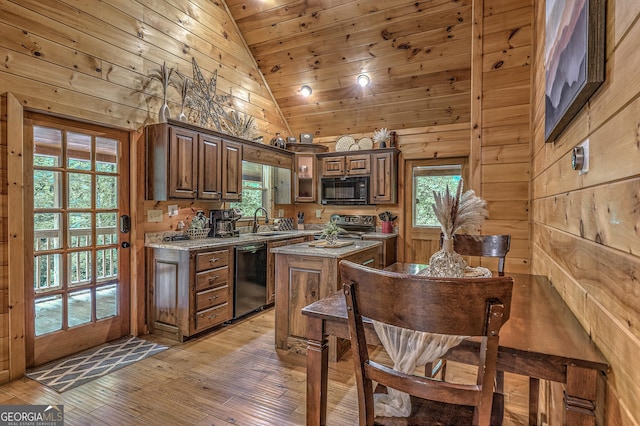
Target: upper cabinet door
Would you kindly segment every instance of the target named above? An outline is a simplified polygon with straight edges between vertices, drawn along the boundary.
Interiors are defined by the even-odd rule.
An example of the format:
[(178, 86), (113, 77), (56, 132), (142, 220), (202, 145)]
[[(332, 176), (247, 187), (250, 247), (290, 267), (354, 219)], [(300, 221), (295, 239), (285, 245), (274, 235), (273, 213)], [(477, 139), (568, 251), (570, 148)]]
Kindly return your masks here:
[(351, 175), (368, 175), (371, 173), (370, 164), (370, 154), (362, 154), (360, 155), (350, 155), (346, 156), (346, 174)]
[(295, 202), (316, 202), (316, 186), (315, 167), (316, 159), (314, 154), (296, 154), (295, 160), (296, 166), (295, 177), (296, 175), (295, 186)]
[(230, 201), (240, 201), (242, 194), (242, 144), (224, 140), (222, 142), (222, 169), (224, 172), (222, 175), (222, 199)]
[(397, 180), (396, 157), (395, 152), (383, 152), (379, 153), (375, 153), (371, 155), (372, 166), (370, 196), (370, 202), (373, 204), (395, 204), (397, 201)]
[(344, 156), (340, 156), (336, 157), (325, 157), (321, 159), (322, 169), (322, 176), (341, 176), (345, 174), (345, 160)]
[(168, 169), (169, 177), (169, 197), (176, 198), (195, 199), (197, 195), (197, 165), (198, 133), (190, 130), (170, 127), (169, 136), (169, 165)]
[(222, 185), (221, 178), (222, 174), (221, 159), (221, 148), (222, 142), (221, 138), (203, 134), (199, 134), (199, 155), (198, 178), (198, 199), (219, 200), (222, 198)]

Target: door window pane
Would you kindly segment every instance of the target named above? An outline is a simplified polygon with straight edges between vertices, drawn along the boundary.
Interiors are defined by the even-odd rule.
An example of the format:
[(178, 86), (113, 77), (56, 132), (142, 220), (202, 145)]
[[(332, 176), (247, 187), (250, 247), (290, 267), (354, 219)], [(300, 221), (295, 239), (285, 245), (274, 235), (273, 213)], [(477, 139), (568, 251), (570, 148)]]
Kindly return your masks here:
[(33, 160), (35, 166), (52, 167), (60, 167), (62, 163), (62, 132), (61, 130), (38, 126), (34, 126), (34, 155)]
[(91, 170), (92, 152), (92, 144), (90, 135), (71, 132), (67, 132), (67, 166), (69, 169), (82, 170)]
[(69, 293), (68, 298), (68, 326), (71, 327), (91, 322), (92, 316), (92, 312), (91, 289), (87, 289)]
[(69, 275), (68, 282), (69, 286), (76, 286), (88, 283), (90, 282), (92, 274), (92, 257), (90, 251), (75, 251), (67, 253), (68, 261), (68, 271)]
[(93, 188), (90, 174), (68, 173), (68, 208), (90, 209), (92, 204), (92, 198)]
[(98, 281), (103, 281), (117, 277), (117, 248), (111, 248), (109, 249), (101, 250), (97, 250), (96, 255), (96, 277)]
[(96, 178), (96, 209), (116, 209), (118, 203), (117, 176), (97, 175)]
[(434, 201), (433, 192), (444, 192), (448, 186), (449, 190), (455, 193), (458, 183), (461, 178), (462, 169), (461, 165), (446, 165), (442, 166), (422, 166), (413, 168), (413, 227), (441, 227), (432, 208)]
[(107, 245), (116, 244), (118, 240), (118, 232), (117, 213), (96, 213), (96, 245)]
[(118, 147), (118, 142), (117, 140), (100, 137), (96, 137), (96, 171), (98, 172), (117, 173)]
[(49, 291), (59, 289), (61, 286), (61, 264), (62, 258), (61, 254), (54, 253), (35, 256), (34, 261), (34, 289), (37, 292)]
[(40, 251), (57, 249), (61, 247), (61, 213), (36, 213), (34, 216), (34, 249), (36, 252)]
[(62, 295), (53, 295), (35, 299), (35, 335), (38, 336), (60, 330), (62, 329)]
[(118, 313), (118, 286), (114, 284), (100, 287), (96, 288), (96, 311), (97, 319), (107, 318), (111, 316), (116, 316)]
[(34, 170), (34, 208), (61, 208), (61, 197), (62, 191), (61, 178), (62, 176), (60, 172), (45, 170)]
[(68, 220), (69, 222), (68, 227), (69, 231), (68, 240), (69, 247), (87, 247), (92, 245), (92, 213), (68, 213)]

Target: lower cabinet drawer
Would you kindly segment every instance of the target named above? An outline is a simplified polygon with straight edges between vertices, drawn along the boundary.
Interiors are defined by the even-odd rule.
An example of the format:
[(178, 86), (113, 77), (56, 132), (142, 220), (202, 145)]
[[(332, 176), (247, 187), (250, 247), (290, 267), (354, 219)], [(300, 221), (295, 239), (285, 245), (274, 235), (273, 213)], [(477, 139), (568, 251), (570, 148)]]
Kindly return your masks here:
[(228, 248), (223, 250), (217, 250), (213, 251), (201, 252), (196, 255), (196, 271), (201, 271), (213, 268), (216, 268), (228, 265), (229, 261), (229, 252)]
[(205, 329), (221, 323), (231, 318), (227, 318), (228, 307), (228, 303), (224, 303), (215, 307), (202, 311), (196, 313), (196, 322), (195, 326), (197, 330)]
[(228, 282), (229, 270), (227, 265), (223, 267), (201, 272), (196, 273), (196, 292), (213, 287), (218, 286)]
[(196, 293), (196, 311), (198, 311), (227, 302), (229, 298), (229, 285), (224, 285), (212, 289)]

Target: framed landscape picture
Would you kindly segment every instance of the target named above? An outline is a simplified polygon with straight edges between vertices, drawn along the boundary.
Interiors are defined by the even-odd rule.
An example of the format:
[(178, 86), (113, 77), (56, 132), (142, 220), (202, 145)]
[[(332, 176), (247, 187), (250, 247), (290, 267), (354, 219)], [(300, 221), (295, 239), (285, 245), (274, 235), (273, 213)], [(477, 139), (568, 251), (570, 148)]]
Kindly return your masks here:
[(583, 107), (591, 96), (604, 80), (605, 56), (605, 0), (546, 0), (546, 9), (545, 52), (544, 58), (546, 83), (545, 98), (545, 142), (554, 142), (558, 136)]

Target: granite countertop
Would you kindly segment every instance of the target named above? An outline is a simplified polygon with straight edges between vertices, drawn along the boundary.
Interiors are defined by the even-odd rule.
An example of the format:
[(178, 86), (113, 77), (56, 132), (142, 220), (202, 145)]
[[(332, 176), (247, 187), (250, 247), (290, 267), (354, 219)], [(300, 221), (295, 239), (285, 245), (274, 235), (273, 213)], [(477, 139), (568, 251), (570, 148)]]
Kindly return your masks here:
[(341, 247), (334, 248), (320, 247), (311, 247), (308, 242), (284, 246), (270, 249), (270, 253), (277, 254), (308, 256), (315, 256), (336, 258), (340, 258), (366, 250), (372, 247), (379, 247), (383, 242), (371, 240), (348, 240), (354, 242), (353, 244)]
[(374, 232), (370, 232), (372, 233), (367, 233), (363, 234), (364, 239), (365, 238), (386, 239), (392, 238), (398, 236), (398, 233), (390, 233)]
[[(145, 237), (145, 247), (156, 248), (182, 250), (188, 251), (240, 245), (257, 242), (262, 242), (273, 241), (317, 234), (321, 232), (321, 229), (307, 229), (305, 230), (277, 231), (267, 231), (256, 233), (242, 233), (239, 237), (219, 238), (208, 238), (192, 240), (170, 241), (164, 241), (163, 237), (169, 234), (177, 234), (176, 232), (168, 233), (147, 234)], [(399, 234), (391, 233), (372, 232), (363, 234), (363, 237), (376, 239), (379, 240), (395, 237)], [(321, 249), (323, 253), (328, 250), (340, 250), (338, 249)], [(351, 247), (353, 250), (353, 246), (348, 246), (344, 248)], [(359, 240), (353, 240), (357, 242), (362, 242)]]
[(170, 241), (165, 241), (161, 238), (155, 237), (147, 237), (145, 243), (145, 247), (191, 251), (195, 250), (242, 245), (250, 243), (271, 241), (294, 238), (301, 236), (313, 235), (319, 231), (316, 230), (294, 230), (290, 231), (268, 231), (257, 233), (248, 233), (242, 234), (238, 237), (220, 238), (208, 238), (192, 240)]

